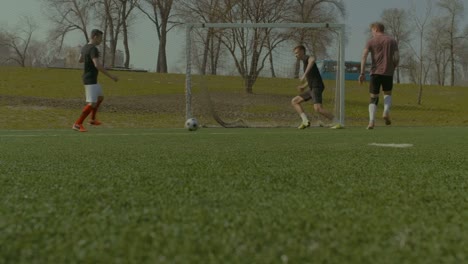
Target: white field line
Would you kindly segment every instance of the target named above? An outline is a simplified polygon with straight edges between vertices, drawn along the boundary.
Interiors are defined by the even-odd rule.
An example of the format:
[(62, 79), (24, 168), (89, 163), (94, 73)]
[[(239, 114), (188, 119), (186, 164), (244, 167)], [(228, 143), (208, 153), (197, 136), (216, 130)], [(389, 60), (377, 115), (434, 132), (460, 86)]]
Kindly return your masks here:
[(386, 147), (399, 148), (406, 148), (413, 147), (413, 144), (405, 143), (398, 144), (394, 143), (369, 143), (370, 146)]

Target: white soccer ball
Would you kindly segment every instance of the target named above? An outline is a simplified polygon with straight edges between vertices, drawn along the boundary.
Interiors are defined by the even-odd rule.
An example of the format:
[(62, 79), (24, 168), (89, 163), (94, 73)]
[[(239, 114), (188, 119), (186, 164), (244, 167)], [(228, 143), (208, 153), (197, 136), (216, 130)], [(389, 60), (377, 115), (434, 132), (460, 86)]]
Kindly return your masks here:
[(185, 123), (185, 127), (190, 131), (196, 131), (198, 128), (199, 127), (198, 122), (195, 118), (191, 118), (187, 119)]

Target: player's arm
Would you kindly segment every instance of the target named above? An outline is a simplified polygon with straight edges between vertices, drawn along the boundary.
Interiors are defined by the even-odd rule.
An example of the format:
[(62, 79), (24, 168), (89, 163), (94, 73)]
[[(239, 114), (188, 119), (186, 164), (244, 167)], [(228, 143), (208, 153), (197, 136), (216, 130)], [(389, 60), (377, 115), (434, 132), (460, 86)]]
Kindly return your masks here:
[(364, 48), (361, 59), (361, 66), (359, 80), (358, 78), (360, 84), (361, 83), (365, 80), (365, 67), (367, 59), (369, 52), (370, 51), (366, 48)]
[(92, 60), (96, 68), (101, 72), (107, 76), (111, 79), (115, 81), (118, 81), (118, 77), (110, 74), (103, 66), (99, 61), (99, 59), (98, 57), (94, 57)]
[(308, 82), (306, 81), (303, 85), (299, 85), (298, 88), (301, 89), (306, 89), (304, 88), (308, 87)]
[(308, 82), (306, 81), (305, 80), (304, 84), (300, 85), (297, 86), (297, 90), (300, 92), (303, 92), (305, 89), (306, 88), (308, 87)]
[(85, 62), (84, 61), (84, 59), (82, 55), (83, 54), (80, 54), (78, 62), (81, 63)]

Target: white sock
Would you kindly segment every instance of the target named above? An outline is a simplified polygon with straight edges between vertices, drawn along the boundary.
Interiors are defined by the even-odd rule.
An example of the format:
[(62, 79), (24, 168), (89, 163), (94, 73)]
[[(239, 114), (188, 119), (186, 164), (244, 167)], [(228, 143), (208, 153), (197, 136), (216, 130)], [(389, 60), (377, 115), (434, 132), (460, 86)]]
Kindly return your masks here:
[(384, 95), (384, 116), (388, 116), (389, 114), (392, 102), (392, 98), (391, 95)]
[(300, 116), (302, 120), (303, 123), (305, 123), (309, 121), (308, 118), (305, 113), (301, 113)]
[(370, 105), (369, 103), (369, 122), (374, 122), (375, 120), (375, 115), (377, 107), (376, 105), (371, 103)]

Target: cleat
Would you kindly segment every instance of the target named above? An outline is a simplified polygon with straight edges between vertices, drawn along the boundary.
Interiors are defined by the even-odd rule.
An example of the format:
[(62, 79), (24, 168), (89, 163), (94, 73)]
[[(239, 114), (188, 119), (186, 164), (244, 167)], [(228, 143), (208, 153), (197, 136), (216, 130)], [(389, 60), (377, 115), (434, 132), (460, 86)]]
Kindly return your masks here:
[(87, 131), (83, 125), (81, 124), (74, 124), (72, 127), (72, 129), (80, 132), (87, 132)]
[(383, 118), (385, 122), (385, 125), (391, 125), (391, 121), (389, 116), (384, 116)]
[(90, 120), (88, 123), (91, 125), (98, 126), (102, 124), (103, 123), (97, 120)]
[(304, 129), (308, 127), (310, 127), (310, 123), (308, 120), (307, 122), (303, 122), (298, 128), (299, 129)]
[(330, 129), (342, 129), (345, 127), (339, 123), (336, 124), (330, 127)]
[(367, 128), (365, 129), (370, 130), (374, 129), (374, 122), (370, 122), (367, 127)]

